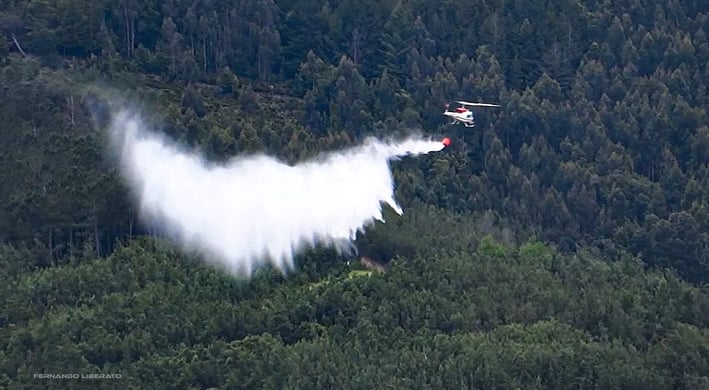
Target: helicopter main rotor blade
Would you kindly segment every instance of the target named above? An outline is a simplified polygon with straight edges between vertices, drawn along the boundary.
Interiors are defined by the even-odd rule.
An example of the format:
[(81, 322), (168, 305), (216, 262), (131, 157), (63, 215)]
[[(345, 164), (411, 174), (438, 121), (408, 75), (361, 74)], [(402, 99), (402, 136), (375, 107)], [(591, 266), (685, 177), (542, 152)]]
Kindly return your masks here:
[(500, 105), (487, 103), (483, 103), (460, 101), (456, 101), (457, 103), (469, 106), (486, 107), (501, 107)]

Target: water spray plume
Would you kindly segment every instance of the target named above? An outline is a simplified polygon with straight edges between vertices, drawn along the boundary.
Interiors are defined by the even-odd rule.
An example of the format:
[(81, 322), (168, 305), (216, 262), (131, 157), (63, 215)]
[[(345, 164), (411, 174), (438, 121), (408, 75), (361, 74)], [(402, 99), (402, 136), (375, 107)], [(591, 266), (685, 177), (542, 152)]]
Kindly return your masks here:
[(321, 156), (317, 159), (293, 166), (264, 155), (237, 157), (221, 165), (208, 162), (195, 153), (186, 151), (149, 130), (139, 115), (128, 110), (120, 110), (112, 117), (111, 132), (114, 144), (120, 155), (122, 172), (139, 203), (142, 217), (148, 222), (158, 224), (187, 250), (196, 251), (224, 265), (228, 270), (247, 276), (260, 266), (270, 262), (282, 271), (292, 268), (294, 255), (302, 249), (320, 244), (333, 246), (340, 251), (350, 251), (357, 233), (376, 220), (382, 221), (382, 203), (386, 203), (400, 215), (403, 211), (394, 198), (394, 184), (388, 161), (401, 156), (421, 154), (438, 151), (446, 147), (445, 142), (411, 139), (394, 144), (369, 139), (361, 146)]

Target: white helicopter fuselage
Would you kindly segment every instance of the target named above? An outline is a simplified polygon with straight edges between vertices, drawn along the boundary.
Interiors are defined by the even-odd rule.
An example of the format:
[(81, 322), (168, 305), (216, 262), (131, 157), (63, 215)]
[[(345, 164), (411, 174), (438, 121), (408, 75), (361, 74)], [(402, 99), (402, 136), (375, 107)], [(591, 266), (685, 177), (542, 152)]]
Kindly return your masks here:
[(455, 101), (462, 105), (451, 111), (448, 110), (449, 105), (450, 104), (446, 103), (445, 108), (443, 115), (451, 118), (452, 120), (451, 124), (456, 124), (461, 123), (468, 127), (475, 127), (475, 122), (473, 112), (466, 107), (501, 107), (497, 104), (485, 103), (474, 102), (460, 101)]
[(468, 110), (459, 110), (457, 111), (446, 111), (442, 114), (451, 118), (452, 120), (451, 124), (456, 124), (461, 123), (467, 127), (474, 127), (474, 117), (472, 111)]

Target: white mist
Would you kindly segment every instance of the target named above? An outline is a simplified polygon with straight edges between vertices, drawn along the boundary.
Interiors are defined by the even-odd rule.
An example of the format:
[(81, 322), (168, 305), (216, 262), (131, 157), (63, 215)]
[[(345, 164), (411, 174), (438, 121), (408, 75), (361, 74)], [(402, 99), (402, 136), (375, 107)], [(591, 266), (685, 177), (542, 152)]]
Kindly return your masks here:
[(410, 139), (399, 143), (385, 143), (372, 139), (358, 147), (326, 155), (307, 163), (291, 166), (263, 155), (234, 158), (222, 165), (207, 162), (197, 154), (187, 152), (148, 130), (138, 114), (120, 110), (113, 118), (111, 126), (113, 138), (121, 152), (122, 172), (139, 202), (142, 217), (163, 227), (186, 249), (200, 252), (208, 258), (216, 260), (233, 272), (249, 275), (258, 267), (270, 262), (282, 271), (292, 268), (294, 253), (319, 244), (335, 246), (339, 250), (348, 250), (357, 232), (377, 220), (382, 220), (382, 203), (386, 203), (401, 215), (402, 211), (394, 198), (394, 185), (389, 163), (390, 159), (409, 154), (423, 154), (441, 150), (445, 146), (440, 142)]

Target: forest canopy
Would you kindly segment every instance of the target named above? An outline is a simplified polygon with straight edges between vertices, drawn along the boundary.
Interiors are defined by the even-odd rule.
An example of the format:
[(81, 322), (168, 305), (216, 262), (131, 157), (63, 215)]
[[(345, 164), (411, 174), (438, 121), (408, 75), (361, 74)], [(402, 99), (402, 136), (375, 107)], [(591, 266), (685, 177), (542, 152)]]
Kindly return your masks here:
[[(211, 388), (358, 387), (515, 388), (702, 388), (709, 385), (708, 281), (709, 269), (709, 40), (709, 8), (702, 1), (639, 2), (405, 1), (304, 1), (0, 0), (0, 298), (0, 387)], [(263, 152), (293, 163), (358, 143), (368, 136), (385, 137), (415, 131), (454, 140), (444, 153), (392, 163), (397, 198), (406, 211), (358, 236), (359, 257), (343, 257), (324, 247), (301, 253), (291, 275), (265, 269), (248, 282), (223, 273), (180, 251), (145, 224), (105, 146), (105, 133), (91, 116), (89, 85), (120, 91), (156, 113), (164, 134), (218, 162), (243, 153)], [(476, 128), (447, 127), (442, 105), (457, 99), (498, 103), (501, 109), (476, 111)], [(120, 382), (33, 379), (32, 374), (45, 372), (122, 373)], [(385, 272), (363, 273), (359, 255), (386, 265)]]

